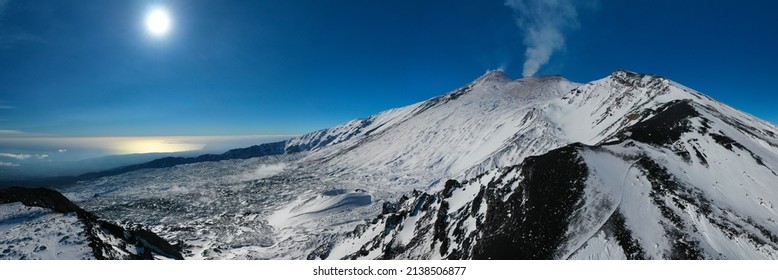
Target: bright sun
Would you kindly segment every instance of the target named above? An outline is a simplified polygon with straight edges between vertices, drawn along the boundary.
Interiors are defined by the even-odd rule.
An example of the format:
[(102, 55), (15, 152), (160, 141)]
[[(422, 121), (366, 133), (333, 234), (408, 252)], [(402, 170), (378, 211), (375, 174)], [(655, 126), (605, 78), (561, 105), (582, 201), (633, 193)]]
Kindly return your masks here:
[(128, 137), (126, 138), (115, 138), (114, 143), (114, 150), (119, 154), (153, 153), (163, 153), (187, 151), (198, 150), (202, 149), (206, 145), (201, 143), (193, 143), (184, 139), (173, 137)]
[(166, 9), (159, 7), (150, 11), (146, 16), (145, 21), (145, 25), (148, 32), (152, 35), (158, 37), (162, 37), (169, 33), (172, 23), (171, 17)]

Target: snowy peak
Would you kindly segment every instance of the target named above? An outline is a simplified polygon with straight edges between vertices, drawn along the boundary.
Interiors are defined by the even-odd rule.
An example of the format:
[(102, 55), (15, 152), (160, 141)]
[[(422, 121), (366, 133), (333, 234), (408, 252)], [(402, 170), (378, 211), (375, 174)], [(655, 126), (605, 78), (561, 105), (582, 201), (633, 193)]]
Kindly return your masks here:
[[(549, 91), (544, 88), (553, 87), (559, 87), (569, 90), (580, 85), (569, 81), (563, 77), (558, 75), (535, 77), (527, 77), (514, 80), (502, 70), (490, 70), (476, 80), (464, 87), (467, 91), (482, 92), (499, 95), (500, 94), (506, 94), (520, 96), (537, 96), (539, 92)], [(559, 97), (557, 95), (552, 97)]]
[[(465, 179), (447, 182), (435, 192), (416, 192), (402, 197), (393, 207), (334, 246), (330, 258), (497, 259), (778, 259), (778, 188), (778, 135), (776, 127), (663, 77), (620, 70), (604, 78), (575, 88), (560, 98), (541, 103), (531, 119), (541, 119), (550, 129), (534, 135), (532, 130), (521, 130), (490, 158), (496, 167), (477, 174), (468, 173)], [(537, 140), (550, 135), (558, 146), (535, 150), (526, 155), (527, 139)]]
[(399, 170), (416, 170), (435, 173), (443, 172), (453, 176), (460, 172), (480, 172), (497, 167), (574, 142), (593, 144), (611, 140), (622, 130), (648, 117), (663, 105), (675, 100), (692, 99), (698, 102), (715, 102), (709, 98), (680, 86), (662, 77), (619, 70), (602, 79), (585, 84), (573, 83), (560, 76), (530, 77), (514, 80), (501, 70), (492, 70), (465, 86), (443, 95), (405, 107), (386, 111), (366, 118), (352, 121), (340, 126), (291, 139), (287, 144), (286, 151), (317, 151), (311, 158), (335, 161), (340, 165), (371, 169), (384, 165)]
[[(516, 160), (516, 156), (523, 157), (561, 145), (554, 136), (553, 127), (538, 109), (543, 104), (559, 98), (579, 85), (558, 77), (548, 77), (513, 80), (501, 71), (490, 71), (473, 82), (443, 95), (407, 107), (386, 111), (357, 122), (350, 122), (338, 127), (290, 140), (295, 146), (303, 146), (302, 141), (313, 146), (328, 143), (326, 148), (320, 148), (310, 158), (325, 159), (334, 165), (351, 167), (344, 170), (364, 170), (389, 169), (392, 173), (403, 174), (409, 172), (419, 173), (429, 177), (429, 184), (439, 179), (436, 174), (455, 176), (477, 166), (481, 169), (494, 166), (505, 160)], [(517, 136), (533, 134), (531, 143), (528, 139), (517, 141)], [(516, 148), (506, 153), (498, 152), (508, 146)], [(523, 150), (533, 150), (529, 154)]]
[(508, 83), (514, 80), (509, 76), (501, 69), (495, 70), (490, 70), (480, 77), (476, 79), (473, 83), (477, 84), (494, 83)]
[(589, 146), (575, 143), (537, 156), (527, 157), (520, 164), (491, 170), (464, 181), (447, 181), (442, 190), (435, 193), (414, 193), (401, 199), (391, 211), (384, 213), (333, 247), (331, 258), (492, 259), (778, 259), (778, 225), (775, 207), (778, 203), (778, 175), (775, 171), (778, 155), (775, 135), (722, 117), (719, 110), (688, 100), (673, 100), (663, 105), (644, 119), (620, 132), (618, 141)]
[(553, 75), (533, 77), (526, 77), (519, 79), (514, 79), (511, 77), (501, 69), (496, 69), (494, 70), (490, 70), (472, 82), (472, 84), (481, 84), (492, 83), (503, 84), (512, 82), (517, 81), (525, 81), (523, 82), (532, 81), (543, 81), (547, 82), (560, 81), (569, 81), (562, 76), (558, 75)]
[(640, 121), (664, 105), (677, 100), (689, 100), (696, 103), (719, 107), (726, 106), (713, 99), (660, 76), (636, 73), (624, 70), (618, 70), (604, 78), (583, 85), (571, 91), (563, 97), (550, 103), (544, 109), (561, 128), (565, 133), (567, 139), (573, 142), (580, 142), (593, 145), (610, 139), (621, 130)]
[(654, 80), (665, 80), (665, 78), (661, 76), (650, 74), (639, 73), (626, 70), (622, 69), (618, 69), (606, 77), (616, 81), (620, 81), (626, 84), (638, 85), (639, 84), (645, 85), (648, 82)]

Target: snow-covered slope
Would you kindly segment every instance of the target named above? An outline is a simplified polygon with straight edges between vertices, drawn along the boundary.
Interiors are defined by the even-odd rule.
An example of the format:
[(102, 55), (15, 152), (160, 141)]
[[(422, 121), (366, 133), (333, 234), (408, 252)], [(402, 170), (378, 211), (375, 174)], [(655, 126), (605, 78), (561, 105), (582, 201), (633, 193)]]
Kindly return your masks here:
[(363, 120), (358, 120), (327, 130), (317, 132), (290, 140), (287, 147), (304, 147), (313, 150), (309, 158), (321, 162), (336, 173), (373, 172), (378, 171), (399, 176), (429, 177), (429, 184), (440, 179), (440, 175), (457, 176), (479, 164), (487, 162), (482, 168), (498, 166), (504, 158), (516, 159), (561, 145), (547, 121), (538, 111), (540, 105), (561, 97), (578, 85), (559, 77), (527, 78), (514, 81), (500, 71), (491, 71), (470, 84), (444, 95), (406, 107), (387, 111)]
[(94, 259), (92, 251), (88, 244), (83, 225), (74, 213), (64, 214), (59, 214), (47, 209), (36, 207), (27, 207), (20, 203), (0, 204), (0, 233), (4, 234), (0, 242), (0, 259)]
[(185, 258), (247, 259), (268, 258), (733, 258), (776, 258), (776, 211), (772, 208), (778, 201), (778, 128), (662, 77), (618, 71), (602, 79), (581, 85), (558, 77), (511, 79), (499, 71), (491, 71), (469, 84), (442, 96), (281, 142), (273, 156), (195, 163), (155, 169), (147, 169), (81, 182), (65, 194), (88, 210), (116, 222), (144, 224), (167, 240), (181, 241)]
[(595, 259), (778, 259), (778, 215), (775, 208), (778, 203), (778, 142), (775, 126), (758, 120), (663, 78), (620, 71), (604, 79), (582, 86), (545, 107), (570, 141), (590, 144), (573, 144), (525, 160), (516, 165), (493, 170), (462, 182), (448, 181), (444, 190), (434, 193), (416, 192), (398, 201), (398, 205), (372, 221), (359, 227), (324, 256), (331, 258), (360, 258)]
[(182, 259), (180, 250), (155, 234), (136, 225), (119, 226), (82, 209), (58, 192), (47, 189), (31, 189), (14, 187), (0, 189), (0, 259)]

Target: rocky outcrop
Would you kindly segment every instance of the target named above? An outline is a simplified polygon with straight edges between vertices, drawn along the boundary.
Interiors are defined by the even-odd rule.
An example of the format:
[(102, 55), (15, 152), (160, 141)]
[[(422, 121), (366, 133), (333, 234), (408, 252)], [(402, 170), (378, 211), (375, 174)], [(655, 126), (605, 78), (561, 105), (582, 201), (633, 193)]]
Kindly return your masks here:
[(96, 259), (157, 259), (161, 258), (174, 259), (183, 259), (180, 245), (173, 245), (153, 232), (138, 225), (129, 225), (124, 227), (103, 219), (79, 207), (59, 192), (44, 188), (31, 188), (11, 187), (0, 189), (0, 204), (15, 203), (21, 203), (27, 206), (49, 209), (56, 213), (66, 214), (73, 213), (77, 215), (78, 219), (82, 224), (90, 247)]

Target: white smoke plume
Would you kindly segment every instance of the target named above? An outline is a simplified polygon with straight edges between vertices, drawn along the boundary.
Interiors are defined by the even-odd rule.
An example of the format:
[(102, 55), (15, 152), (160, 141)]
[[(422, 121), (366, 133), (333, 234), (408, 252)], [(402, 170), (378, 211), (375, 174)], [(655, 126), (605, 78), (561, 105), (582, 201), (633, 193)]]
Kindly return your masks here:
[(516, 20), (517, 24), (524, 34), (524, 44), (527, 48), (525, 54), (526, 58), (523, 70), (523, 76), (528, 77), (533, 76), (539, 69), (542, 66), (548, 62), (554, 52), (562, 49), (565, 45), (564, 31), (577, 28), (579, 24), (577, 18), (578, 14), (575, 0), (506, 0), (505, 5), (513, 9), (517, 16)]

